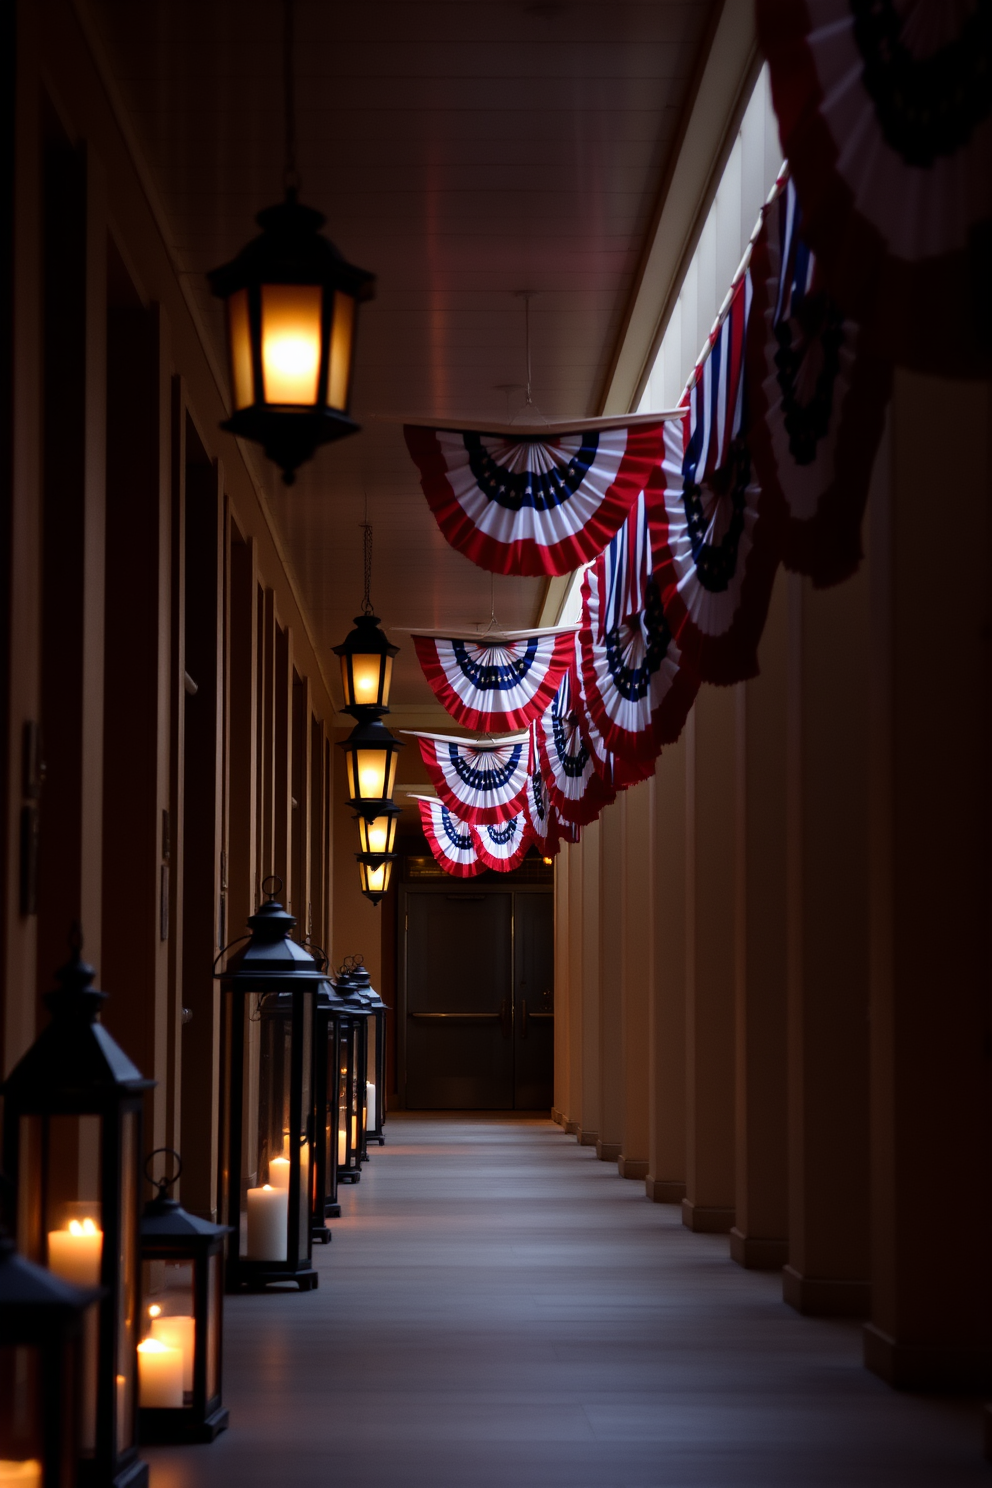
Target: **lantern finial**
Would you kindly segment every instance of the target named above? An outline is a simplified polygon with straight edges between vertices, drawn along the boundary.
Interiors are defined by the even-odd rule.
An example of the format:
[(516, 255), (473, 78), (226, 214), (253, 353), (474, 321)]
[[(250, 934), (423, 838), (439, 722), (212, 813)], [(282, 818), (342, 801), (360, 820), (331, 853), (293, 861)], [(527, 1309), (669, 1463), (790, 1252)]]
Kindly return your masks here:
[(108, 994), (92, 985), (97, 975), (95, 968), (82, 959), (83, 934), (79, 921), (74, 921), (68, 937), (71, 952), (70, 959), (54, 974), (59, 986), (45, 995), (45, 1004), (54, 1017), (77, 1017), (91, 1023), (96, 1020), (102, 1003), (106, 1001)]

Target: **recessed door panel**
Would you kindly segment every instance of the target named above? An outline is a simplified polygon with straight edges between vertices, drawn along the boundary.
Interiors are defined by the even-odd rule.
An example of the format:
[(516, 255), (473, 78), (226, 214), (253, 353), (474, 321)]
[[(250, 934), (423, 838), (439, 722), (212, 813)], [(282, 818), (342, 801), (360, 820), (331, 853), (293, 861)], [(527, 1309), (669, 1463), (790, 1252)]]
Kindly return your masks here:
[(515, 975), (514, 1040), (514, 1107), (519, 1110), (548, 1110), (553, 1102), (554, 1023), (553, 990), (554, 983), (553, 896), (548, 894), (520, 894), (515, 895), (514, 946)]

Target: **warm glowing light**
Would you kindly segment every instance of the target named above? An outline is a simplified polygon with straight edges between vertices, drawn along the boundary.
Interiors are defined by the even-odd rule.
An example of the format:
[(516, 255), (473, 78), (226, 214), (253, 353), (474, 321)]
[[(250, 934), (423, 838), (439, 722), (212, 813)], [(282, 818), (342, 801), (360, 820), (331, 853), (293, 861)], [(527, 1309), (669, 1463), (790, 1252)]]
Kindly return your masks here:
[(321, 291), (319, 287), (292, 285), (264, 285), (261, 292), (262, 314), (262, 366), (266, 403), (282, 405), (312, 405), (316, 403), (321, 353)]
[(553, 861), (552, 857), (544, 857), (542, 860), (543, 863), (548, 866), (552, 865)]
[(18, 1485), (18, 1488), (41, 1488), (42, 1478), (42, 1470), (41, 1463), (35, 1459), (20, 1461), (0, 1459), (0, 1488), (8, 1488), (8, 1485)]
[(337, 290), (334, 295), (334, 312), (331, 336), (327, 390), (327, 403), (329, 407), (342, 412), (347, 409), (355, 315), (355, 299)]
[(82, 1221), (71, 1220), (68, 1227), (70, 1234), (78, 1236), (81, 1235), (96, 1235), (100, 1233), (96, 1225), (92, 1219), (87, 1218)]
[(137, 1345), (139, 1384), (139, 1404), (144, 1408), (179, 1409), (183, 1407), (183, 1388), (184, 1362), (181, 1350), (167, 1345), (155, 1337), (149, 1337)]
[(99, 1284), (101, 1270), (103, 1233), (91, 1218), (71, 1220), (66, 1229), (48, 1232), (48, 1269), (77, 1286), (93, 1286)]
[[(353, 694), (352, 703), (360, 705), (376, 705), (379, 701), (379, 690), (380, 668), (384, 674), (383, 701), (388, 698), (391, 680), (392, 658), (373, 654), (355, 654), (350, 658), (353, 682)], [(346, 692), (348, 687), (348, 658), (342, 658), (342, 665), (344, 685)]]
[(382, 815), (369, 822), (359, 818), (359, 834), (361, 851), (365, 853), (392, 853), (394, 844), (396, 828), (396, 817), (391, 815)]
[(230, 297), (227, 305), (233, 400), (235, 411), (250, 406), (254, 400), (250, 323), (247, 290), (242, 289)]
[(148, 1309), (149, 1316), (153, 1318), (158, 1318), (162, 1313), (162, 1309), (160, 1305), (156, 1304), (151, 1304)]

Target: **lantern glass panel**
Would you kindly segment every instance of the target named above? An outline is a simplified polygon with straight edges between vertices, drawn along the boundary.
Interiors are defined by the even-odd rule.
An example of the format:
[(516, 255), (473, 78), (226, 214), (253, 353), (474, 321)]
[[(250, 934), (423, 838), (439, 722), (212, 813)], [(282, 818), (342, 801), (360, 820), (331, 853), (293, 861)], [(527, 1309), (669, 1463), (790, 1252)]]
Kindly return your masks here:
[(334, 293), (327, 389), (327, 406), (344, 413), (348, 406), (356, 305), (355, 298), (337, 289)]
[[(193, 1404), (196, 1333), (195, 1320), (194, 1261), (190, 1258), (172, 1260), (157, 1258), (143, 1261), (141, 1340), (138, 1350), (139, 1406), (176, 1409)], [(142, 1347), (150, 1340), (157, 1346), (149, 1350)]]
[(219, 1394), (220, 1386), (223, 1291), (222, 1269), (223, 1263), (223, 1253), (219, 1250), (207, 1257), (206, 1296), (206, 1320), (207, 1326), (206, 1349), (206, 1398), (209, 1403)]
[(138, 1304), (137, 1281), (139, 1182), (138, 1114), (133, 1110), (122, 1114), (121, 1145), (121, 1186), (119, 1280), (119, 1291), (117, 1308), (118, 1332), (116, 1419), (117, 1448), (121, 1453), (134, 1444), (136, 1435), (137, 1308)]
[[(377, 653), (357, 653), (342, 656), (342, 681), (347, 706), (387, 705), (391, 683), (392, 657)], [(380, 674), (383, 679), (380, 690)]]
[[(23, 1115), (20, 1122), (18, 1167), (17, 1246), (24, 1256), (78, 1287), (100, 1286), (103, 1251), (103, 1225), (100, 1199), (102, 1119), (99, 1115)], [(97, 1308), (90, 1308), (84, 1316), (81, 1344), (81, 1449), (84, 1456), (92, 1456), (96, 1448), (97, 1393), (99, 1328)]]
[[(41, 1368), (39, 1350), (25, 1345), (0, 1346), (0, 1488), (42, 1488), (44, 1447), (40, 1385)], [(65, 1453), (66, 1465), (69, 1468), (69, 1454)]]
[(322, 290), (320, 286), (278, 284), (261, 286), (261, 354), (265, 403), (283, 406), (316, 406), (322, 347)]
[(348, 1085), (349, 1043), (350, 1033), (346, 1030), (341, 1033), (339, 1044), (339, 1073), (337, 1081), (338, 1103), (337, 1139), (338, 1143), (337, 1162), (339, 1170), (347, 1169), (348, 1165), (349, 1135), (349, 1089)]
[(370, 823), (363, 818), (359, 818), (359, 834), (361, 851), (365, 853), (373, 853), (392, 854), (396, 832), (397, 816), (384, 814), (375, 818)]
[(253, 369), (248, 289), (240, 289), (227, 300), (228, 331), (231, 365), (231, 380), (234, 409), (239, 410), (248, 407), (254, 402)]
[(388, 890), (392, 868), (392, 862), (385, 862), (377, 866), (360, 862), (359, 867), (361, 891), (367, 893), (379, 893), (383, 894)]
[[(263, 995), (258, 1014), (260, 1026), (258, 1109), (255, 1150), (247, 1196), (247, 1232), (245, 1253), (247, 1260), (281, 1262), (308, 1258), (310, 1155), (306, 1121), (310, 1103), (311, 1018), (301, 1017), (296, 1032), (301, 1044), (302, 1072), (302, 1099), (294, 1122), (292, 1100), (294, 999), (293, 995)], [(289, 1236), (290, 1171), (294, 1160), (299, 1169), (299, 1255), (288, 1256)]]

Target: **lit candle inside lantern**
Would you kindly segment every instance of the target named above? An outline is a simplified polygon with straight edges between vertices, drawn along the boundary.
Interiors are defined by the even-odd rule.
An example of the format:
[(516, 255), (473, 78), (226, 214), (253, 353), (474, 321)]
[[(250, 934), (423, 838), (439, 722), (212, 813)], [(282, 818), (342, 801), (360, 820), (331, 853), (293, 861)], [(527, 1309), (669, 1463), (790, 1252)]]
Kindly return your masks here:
[(347, 1156), (347, 1142), (345, 1128), (341, 1127), (338, 1134), (338, 1166), (342, 1167), (346, 1164)]
[(367, 1080), (366, 1093), (366, 1105), (367, 1109), (366, 1124), (366, 1129), (371, 1130), (375, 1128), (376, 1122), (376, 1088), (374, 1082)]
[(149, 1337), (137, 1346), (139, 1379), (139, 1405), (144, 1408), (179, 1409), (183, 1407), (183, 1386), (184, 1365), (182, 1353), (178, 1348), (170, 1347), (155, 1337)]
[(101, 1267), (103, 1234), (90, 1217), (80, 1221), (72, 1219), (66, 1229), (48, 1231), (49, 1269), (67, 1281), (83, 1287), (92, 1287), (99, 1284)]
[(358, 1119), (356, 1115), (353, 1115), (351, 1119), (351, 1144), (352, 1148), (357, 1148)]
[(0, 1488), (27, 1488), (41, 1488), (42, 1480), (42, 1465), (36, 1458), (22, 1461), (0, 1460)]
[[(290, 1159), (284, 1155), (271, 1160), (269, 1164), (269, 1183), (271, 1187), (289, 1191)], [(305, 1188), (307, 1180), (307, 1172), (309, 1160), (309, 1143), (303, 1143), (300, 1148), (301, 1185)]]
[(195, 1321), (191, 1315), (159, 1315), (159, 1309), (155, 1305), (148, 1310), (152, 1315), (149, 1335), (169, 1347), (180, 1351), (183, 1361), (183, 1388), (187, 1393), (193, 1390), (194, 1345), (195, 1341)]
[(285, 1261), (287, 1257), (288, 1190), (267, 1184), (257, 1188), (249, 1188), (247, 1192), (247, 1258), (252, 1260)]

